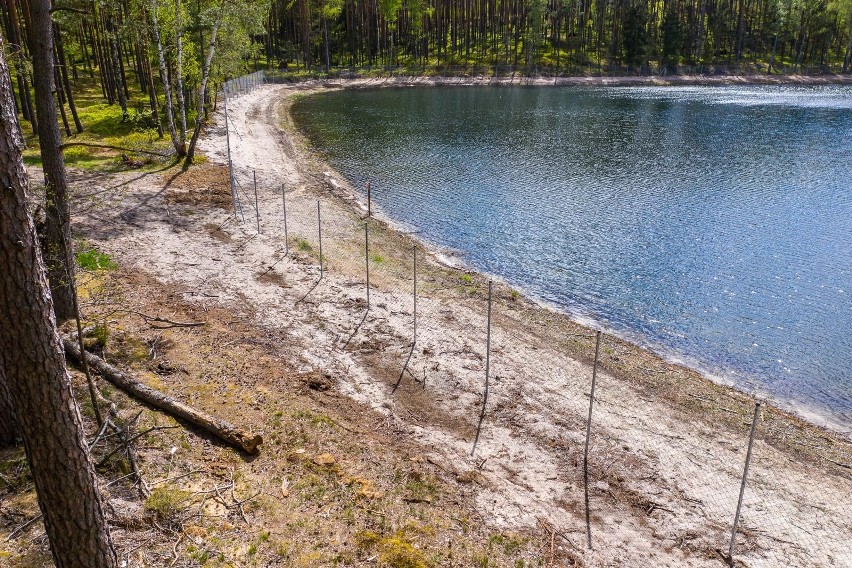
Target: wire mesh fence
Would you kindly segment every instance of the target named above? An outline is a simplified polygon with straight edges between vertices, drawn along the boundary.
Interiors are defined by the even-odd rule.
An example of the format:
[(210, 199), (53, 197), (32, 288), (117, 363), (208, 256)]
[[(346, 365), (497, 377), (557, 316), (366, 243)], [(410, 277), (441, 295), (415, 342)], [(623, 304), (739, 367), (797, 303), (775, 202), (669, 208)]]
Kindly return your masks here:
[[(739, 393), (718, 385), (693, 389), (695, 382), (661, 367), (653, 357), (627, 365), (627, 344), (614, 336), (576, 327), (565, 316), (541, 307), (532, 308), (510, 287), (479, 274), (438, 263), (422, 242), (373, 214), (367, 190), (354, 198), (328, 176), (321, 192), (281, 184), (274, 175), (230, 164), (235, 218), (250, 239), (263, 239), (258, 275), (282, 284), (295, 317), (309, 317), (338, 350), (375, 372), (373, 378), (393, 395), (406, 397), (410, 421), (457, 432), (464, 431), (471, 457), (498, 455), (522, 469), (529, 450), (512, 443), (512, 429), (522, 427), (533, 441), (553, 449), (558, 458), (560, 490), (551, 496), (552, 506), (566, 510), (576, 529), (577, 546), (595, 547), (596, 535), (622, 530), (623, 524), (652, 525), (654, 533), (676, 557), (702, 556), (735, 563), (742, 558), (751, 566), (852, 566), (852, 478), (848, 443), (820, 435)], [(566, 353), (564, 358), (545, 359), (534, 356), (535, 344), (546, 344)], [(534, 393), (550, 389), (538, 379), (559, 386), (547, 393), (559, 408), (536, 406)], [(538, 424), (537, 414), (548, 415), (558, 432)], [(530, 356), (512, 354), (518, 344), (532, 345)], [(701, 435), (687, 438), (678, 433), (688, 423)], [(627, 382), (637, 395), (626, 403), (621, 393)], [(821, 487), (815, 488), (808, 475), (819, 470)], [(243, 84), (259, 86), (257, 77)], [(667, 415), (658, 414), (663, 400)]]

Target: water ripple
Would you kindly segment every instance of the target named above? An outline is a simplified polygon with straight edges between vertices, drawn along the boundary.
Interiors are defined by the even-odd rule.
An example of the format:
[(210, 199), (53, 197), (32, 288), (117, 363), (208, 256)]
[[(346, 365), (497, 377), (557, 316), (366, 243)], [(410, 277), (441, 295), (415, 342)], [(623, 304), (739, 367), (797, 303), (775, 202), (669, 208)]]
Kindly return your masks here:
[(388, 214), (418, 229), (429, 241), (464, 252), (466, 261), (582, 318), (593, 318), (630, 339), (721, 378), (827, 416), (832, 421), (852, 425), (852, 173), (852, 88), (822, 87), (449, 88), (336, 92), (302, 99), (293, 108), (294, 117), (333, 166), (359, 187), (370, 179), (376, 199)]

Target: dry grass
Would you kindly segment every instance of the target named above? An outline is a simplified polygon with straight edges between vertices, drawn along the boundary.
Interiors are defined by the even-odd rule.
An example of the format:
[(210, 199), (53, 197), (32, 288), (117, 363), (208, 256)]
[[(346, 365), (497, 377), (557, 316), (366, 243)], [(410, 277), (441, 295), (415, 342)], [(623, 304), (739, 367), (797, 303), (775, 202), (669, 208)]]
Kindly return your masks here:
[[(248, 458), (197, 432), (182, 427), (156, 431), (138, 440), (142, 474), (152, 491), (147, 498), (140, 497), (130, 481), (118, 482), (107, 490), (114, 509), (112, 521), (116, 545), (131, 566), (381, 566), (394, 567), (445, 566), (539, 566), (558, 557), (560, 546), (551, 553), (549, 539), (537, 534), (491, 533), (475, 510), (469, 494), (476, 472), (445, 472), (423, 459), (421, 449), (406, 440), (393, 423), (335, 392), (334, 377), (291, 369), (276, 333), (256, 327), (228, 310), (202, 309), (185, 302), (180, 293), (139, 275), (117, 271), (88, 274), (85, 310), (90, 319), (108, 323), (109, 335), (104, 356), (113, 364), (130, 370), (150, 384), (206, 411), (265, 435), (260, 456)], [(0, 548), (0, 564), (14, 566), (40, 566), (48, 557), (42, 526), (37, 522), (6, 544), (5, 535), (38, 512), (22, 451), (12, 451), (0, 456), (3, 505), (0, 527), (5, 546)], [(101, 388), (127, 418), (142, 412), (135, 430), (176, 424), (171, 418), (142, 407), (104, 382)], [(207, 320), (204, 328), (155, 330), (127, 309), (181, 320)], [(127, 458), (118, 456), (99, 470), (105, 483), (128, 473)], [(95, 429), (81, 378), (75, 373), (75, 381), (90, 433)]]
[(205, 163), (188, 169), (174, 168), (174, 173), (168, 176), (165, 186), (166, 192), (165, 197), (167, 203), (171, 203), (231, 209), (231, 199), (227, 167)]

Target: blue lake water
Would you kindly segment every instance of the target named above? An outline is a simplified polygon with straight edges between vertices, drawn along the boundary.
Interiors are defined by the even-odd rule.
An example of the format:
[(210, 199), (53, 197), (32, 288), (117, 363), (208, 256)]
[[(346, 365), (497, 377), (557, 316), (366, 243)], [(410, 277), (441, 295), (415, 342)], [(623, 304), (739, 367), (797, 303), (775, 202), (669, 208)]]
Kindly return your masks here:
[(697, 87), (559, 88), (551, 87), (433, 88), (339, 91), (304, 97), (293, 106), (293, 117), (324, 158), (358, 188), (371, 180), (374, 198), (389, 216), (418, 230), (427, 241), (459, 251), (466, 262), (573, 314), (713, 376), (819, 416), (847, 431), (852, 427), (852, 86), (824, 87)]

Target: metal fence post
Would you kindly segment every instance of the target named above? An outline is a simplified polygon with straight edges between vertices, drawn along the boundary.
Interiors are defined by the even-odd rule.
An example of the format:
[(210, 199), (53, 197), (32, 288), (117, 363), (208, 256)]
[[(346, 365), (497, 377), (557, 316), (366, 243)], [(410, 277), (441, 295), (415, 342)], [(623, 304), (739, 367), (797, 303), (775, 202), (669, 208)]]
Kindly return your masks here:
[(756, 401), (750, 433), (748, 446), (737, 506), (733, 524), (731, 538), (729, 547), (728, 558), (729, 562), (733, 565), (733, 556), (736, 540), (736, 535), (741, 509), (743, 499), (747, 481), (747, 477), (752, 453), (753, 443), (761, 405), (760, 401)]
[(288, 232), (287, 221), (286, 198), (286, 187), (282, 184), (282, 200), (284, 223), (285, 251), (285, 256), (289, 256), (289, 247)]
[(486, 355), (485, 384), (483, 408), (483, 416), (484, 414), (489, 391), (490, 367), (491, 328), (492, 312), (492, 281), (489, 279), (488, 288), (488, 299), (487, 322)]
[(368, 181), (366, 184), (367, 197), (368, 213), (368, 218), (371, 217), (371, 183)]
[(364, 224), (365, 234), (365, 257), (366, 279), (366, 298), (367, 310), (369, 310), (370, 304), (370, 289), (369, 266), (369, 239), (368, 224), (366, 223)]
[(237, 194), (234, 179), (229, 132), (229, 118), (227, 106), (227, 94), (223, 100), (225, 121), (226, 125), (226, 138), (227, 154), (229, 178), (229, 182), (234, 210), (235, 218), (238, 212), (242, 215), (241, 208)]
[(261, 233), (260, 222), (259, 205), (257, 187), (256, 171), (253, 169), (253, 180), (254, 188), (255, 204), (256, 212), (257, 230), (258, 235)]
[(413, 267), (413, 290), (414, 294), (413, 305), (413, 339), (408, 356), (403, 366), (398, 379), (391, 392), (395, 393), (401, 382), (405, 372), (408, 368), (409, 363), (413, 355), (416, 346), (417, 332), (417, 266), (416, 262), (417, 256), (416, 244), (413, 249), (414, 254)]
[(317, 204), (318, 227), (319, 247), (319, 252), (320, 274), (320, 279), (322, 279), (324, 275), (323, 259), (322, 246), (322, 238), (321, 219), (320, 202), (318, 199)]
[(480, 414), (475, 438), (473, 446), (471, 450), (471, 456), (473, 456), (480, 436), (482, 425), (485, 415), (489, 392), (490, 366), (491, 327), (492, 307), (492, 295), (493, 283), (489, 279), (488, 288), (487, 328), (486, 343), (486, 355), (485, 378), (484, 392), (482, 408)]
[(587, 534), (587, 543), (588, 549), (592, 550), (592, 544), (590, 516), (588, 476), (588, 459), (593, 406), (596, 382), (596, 377), (601, 339), (601, 332), (597, 330), (596, 335), (595, 355), (594, 361), (588, 414), (584, 455), (584, 480), (585, 502), (585, 514)]

